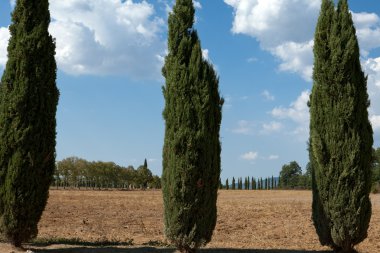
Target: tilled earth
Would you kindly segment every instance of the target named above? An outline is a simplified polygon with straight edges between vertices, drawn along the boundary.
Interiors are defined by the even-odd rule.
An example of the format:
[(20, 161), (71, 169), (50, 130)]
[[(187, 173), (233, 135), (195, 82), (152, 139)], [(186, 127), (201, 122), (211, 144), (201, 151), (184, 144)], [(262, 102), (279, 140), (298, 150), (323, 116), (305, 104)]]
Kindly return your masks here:
[[(170, 248), (162, 248), (166, 243), (163, 231), (163, 210), (162, 195), (160, 191), (102, 191), (70, 190), (51, 190), (48, 204), (39, 225), (39, 241), (47, 240), (60, 243), (65, 240), (87, 242), (86, 246), (73, 246), (65, 244), (54, 244), (49, 246), (25, 245), (35, 252), (64, 253), (110, 253), (175, 252)], [(321, 247), (311, 220), (311, 191), (220, 191), (218, 201), (218, 220), (212, 241), (203, 252), (299, 253), (315, 253), (328, 251), (327, 247)], [(373, 213), (368, 238), (356, 248), (361, 253), (380, 253), (380, 195), (372, 195)], [(99, 242), (133, 242), (133, 246), (114, 246), (104, 247), (91, 245)], [(0, 244), (0, 253), (9, 253), (15, 251), (5, 244)]]

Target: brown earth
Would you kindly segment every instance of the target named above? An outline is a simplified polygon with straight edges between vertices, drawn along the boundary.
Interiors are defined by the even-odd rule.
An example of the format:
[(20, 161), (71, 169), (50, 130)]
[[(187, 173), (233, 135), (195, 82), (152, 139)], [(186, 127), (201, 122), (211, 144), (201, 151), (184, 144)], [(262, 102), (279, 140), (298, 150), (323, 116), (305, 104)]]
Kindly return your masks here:
[[(82, 242), (127, 242), (133, 239), (133, 247), (129, 246), (91, 247), (55, 244), (49, 246), (25, 245), (35, 252), (54, 253), (125, 253), (159, 252), (164, 253), (175, 252), (170, 248), (161, 248), (153, 246), (166, 244), (163, 232), (163, 211), (162, 196), (160, 191), (93, 191), (51, 190), (48, 204), (39, 225), (39, 240), (57, 238), (57, 242), (67, 239), (79, 238)], [(321, 247), (311, 220), (311, 191), (220, 191), (218, 201), (218, 221), (212, 241), (202, 252), (210, 252), (273, 253), (316, 253), (329, 252), (327, 247)], [(380, 195), (372, 195), (373, 213), (368, 238), (361, 244), (357, 248), (360, 253), (380, 253)], [(9, 253), (13, 250), (7, 244), (0, 244), (0, 253)]]

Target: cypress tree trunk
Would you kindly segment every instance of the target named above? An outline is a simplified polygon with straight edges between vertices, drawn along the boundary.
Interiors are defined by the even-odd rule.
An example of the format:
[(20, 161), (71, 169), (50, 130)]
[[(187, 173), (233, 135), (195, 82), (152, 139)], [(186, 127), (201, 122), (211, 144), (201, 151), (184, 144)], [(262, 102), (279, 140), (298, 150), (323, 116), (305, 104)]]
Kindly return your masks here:
[(55, 81), (56, 77), (55, 46), (53, 39), (48, 32), (50, 17), (48, 0), (31, 1), (27, 0), (17, 0), (12, 16), (12, 23), (10, 27), (11, 36), (8, 48), (8, 61), (0, 84), (0, 184), (0, 230), (14, 246), (19, 247), (21, 243), (35, 237), (38, 232), (37, 226), (47, 201), (49, 187), (52, 181), (55, 167), (56, 123), (55, 117), (59, 94)]
[(163, 91), (165, 99), (165, 108), (163, 114), (166, 123), (163, 153), (163, 174), (162, 178), (163, 188), (165, 233), (168, 239), (172, 241), (181, 252), (191, 252), (210, 241), (216, 222), (216, 209), (217, 193), (220, 175), (220, 157), (221, 147), (219, 137), (219, 133), (221, 121), (221, 112), (223, 101), (220, 97), (218, 89), (218, 78), (210, 63), (203, 59), (200, 42), (197, 33), (193, 28), (195, 10), (193, 6), (192, 0), (177, 0), (172, 12), (169, 16), (168, 55), (162, 72), (167, 81)]
[(334, 10), (333, 0), (322, 0), (322, 7), (315, 35), (314, 53), (315, 57), (314, 70), (314, 84), (310, 100), (310, 111), (311, 115), (310, 130), (310, 153), (312, 166), (313, 204), (313, 219), (321, 244), (330, 246), (337, 251), (346, 252), (352, 252), (354, 246), (366, 238), (371, 214), (371, 206), (369, 195), (371, 184), (371, 154), (373, 142), (373, 134), (371, 125), (368, 118), (368, 109), (369, 103), (367, 91), (367, 80), (361, 68), (358, 41), (350, 12), (346, 0), (339, 1), (337, 10)]

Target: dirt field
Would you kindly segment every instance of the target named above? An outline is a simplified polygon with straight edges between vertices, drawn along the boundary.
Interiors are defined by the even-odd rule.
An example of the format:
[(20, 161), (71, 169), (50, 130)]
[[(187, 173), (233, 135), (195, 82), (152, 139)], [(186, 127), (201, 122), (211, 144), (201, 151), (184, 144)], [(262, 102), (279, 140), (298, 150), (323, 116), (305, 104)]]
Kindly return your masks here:
[[(174, 249), (154, 247), (155, 244), (165, 243), (163, 232), (163, 212), (161, 191), (135, 191), (131, 192), (121, 191), (74, 191), (52, 190), (48, 204), (40, 223), (39, 232), (39, 238), (50, 238), (69, 239), (78, 238), (86, 242), (113, 241), (133, 241), (134, 246), (92, 247), (61, 245), (53, 245), (42, 247), (28, 245), (34, 252), (57, 253), (111, 253), (174, 252)], [(326, 252), (328, 248), (321, 247), (311, 220), (311, 192), (307, 191), (220, 191), (218, 202), (218, 222), (212, 241), (203, 252), (210, 252), (293, 253), (316, 253)], [(368, 238), (358, 247), (359, 253), (380, 253), (380, 195), (372, 195), (373, 213)], [(0, 253), (12, 252), (8, 245), (0, 244)]]

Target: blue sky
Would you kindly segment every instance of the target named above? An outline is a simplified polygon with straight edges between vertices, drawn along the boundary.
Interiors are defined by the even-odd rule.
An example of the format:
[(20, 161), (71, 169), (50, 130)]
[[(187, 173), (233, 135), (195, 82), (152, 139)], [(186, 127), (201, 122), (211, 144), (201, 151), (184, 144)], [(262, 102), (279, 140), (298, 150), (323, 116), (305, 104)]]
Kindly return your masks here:
[[(150, 169), (156, 174), (161, 175), (161, 155), (164, 131), (162, 112), (164, 104), (161, 87), (165, 83), (159, 72), (166, 52), (167, 16), (173, 4), (173, 0), (72, 0), (68, 1), (50, 0), (52, 22), (49, 30), (57, 40), (58, 84), (61, 93), (57, 116), (57, 160), (70, 156), (76, 156), (91, 160), (113, 161), (121, 165), (138, 167), (147, 157)], [(196, 28), (201, 39), (205, 57), (213, 63), (220, 77), (220, 91), (226, 102), (224, 107), (221, 131), (222, 153), (222, 179), (244, 176), (264, 177), (278, 174), (283, 164), (296, 160), (304, 170), (308, 160), (307, 146), (309, 113), (306, 104), (311, 86), (313, 34), (320, 7), (320, 0), (197, 0), (196, 5)], [(380, 146), (380, 6), (376, 0), (353, 0), (349, 2), (353, 14), (361, 47), (363, 68), (369, 76), (368, 88), (372, 102), (370, 115), (375, 133), (375, 145)], [(8, 1), (0, 1), (0, 74), (4, 69), (12, 3)]]

